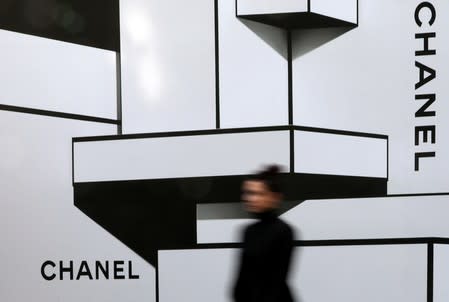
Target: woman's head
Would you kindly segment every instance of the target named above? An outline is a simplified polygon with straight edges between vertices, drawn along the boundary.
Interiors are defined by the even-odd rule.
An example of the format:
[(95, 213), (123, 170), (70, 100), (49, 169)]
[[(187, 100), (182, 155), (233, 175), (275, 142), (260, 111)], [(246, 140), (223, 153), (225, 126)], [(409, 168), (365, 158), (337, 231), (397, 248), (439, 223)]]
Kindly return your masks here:
[(282, 195), (279, 180), (280, 167), (276, 165), (271, 165), (253, 175), (243, 182), (242, 189), (242, 200), (245, 204), (246, 209), (250, 212), (255, 213), (260, 213), (272, 210), (279, 207), (279, 204), (282, 199)]

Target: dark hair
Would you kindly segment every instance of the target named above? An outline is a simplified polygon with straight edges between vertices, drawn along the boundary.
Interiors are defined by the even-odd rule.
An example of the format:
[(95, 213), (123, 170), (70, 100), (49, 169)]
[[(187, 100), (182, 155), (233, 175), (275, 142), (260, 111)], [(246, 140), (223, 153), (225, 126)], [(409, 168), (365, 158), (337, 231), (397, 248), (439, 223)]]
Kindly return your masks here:
[(266, 166), (265, 168), (250, 176), (248, 179), (249, 180), (261, 181), (265, 183), (269, 190), (276, 193), (282, 193), (281, 185), (280, 182), (279, 178), (279, 174), (281, 171), (281, 167), (278, 165), (273, 164), (273, 165)]

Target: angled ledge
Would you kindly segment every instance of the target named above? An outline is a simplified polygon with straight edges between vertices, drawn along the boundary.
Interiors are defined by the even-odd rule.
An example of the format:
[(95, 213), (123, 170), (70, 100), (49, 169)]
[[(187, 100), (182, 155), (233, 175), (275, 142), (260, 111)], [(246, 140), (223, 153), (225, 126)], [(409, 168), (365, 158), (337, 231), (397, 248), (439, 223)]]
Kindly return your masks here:
[(354, 27), (358, 25), (358, 0), (279, 0), (275, 1), (257, 0), (236, 0), (236, 12), (237, 17), (270, 25), (287, 29), (313, 28), (334, 27)]

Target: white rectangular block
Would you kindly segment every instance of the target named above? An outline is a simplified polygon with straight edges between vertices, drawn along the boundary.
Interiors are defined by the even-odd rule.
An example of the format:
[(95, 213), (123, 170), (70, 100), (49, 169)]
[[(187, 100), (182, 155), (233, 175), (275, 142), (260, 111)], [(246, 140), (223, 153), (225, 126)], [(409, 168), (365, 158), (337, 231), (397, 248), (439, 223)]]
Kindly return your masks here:
[(232, 282), (235, 274), (236, 266), (235, 260), (238, 255), (238, 250), (234, 249), (209, 249), (205, 250), (175, 250), (159, 251), (158, 255), (159, 277), (159, 302), (166, 302), (193, 301), (205, 301), (224, 302), (231, 301)]
[[(336, 246), (296, 248), (293, 254), (293, 260), (290, 270), (289, 283), (296, 301), (364, 301), (368, 302), (389, 301), (400, 301), (423, 302), (426, 298), (427, 283), (426, 266), (427, 261), (425, 244), (419, 245), (350, 246)], [(232, 301), (231, 295), (238, 263), (239, 250), (233, 249), (199, 249), (197, 250), (183, 250), (159, 251), (159, 286), (160, 302), (195, 301), (216, 301), (223, 302)]]
[[(325, 240), (358, 239), (407, 238), (430, 237), (449, 237), (449, 223), (445, 214), (449, 211), (449, 194), (445, 196), (417, 196), (341, 199), (313, 200), (307, 200), (279, 216), (292, 226), (297, 240)], [(241, 241), (240, 233), (243, 227), (253, 220), (240, 218), (230, 219), (210, 218), (212, 219), (197, 219), (197, 243), (228, 243)]]
[[(288, 85), (287, 38), (285, 30), (256, 22), (236, 18), (236, 5), (235, 0), (218, 1), (219, 57), (220, 124), (222, 128), (270, 126), (288, 124)], [(270, 1), (271, 4), (278, 1)]]
[(2, 89), (0, 91), (0, 104), (37, 109), (92, 116), (113, 119), (117, 119), (116, 52), (43, 38), (4, 30), (0, 30), (0, 47), (1, 51), (0, 62), (0, 81)]
[(242, 241), (242, 230), (248, 225), (255, 221), (251, 219), (201, 219), (197, 221), (197, 243), (234, 243)]
[(237, 0), (238, 15), (244, 15), (267, 14), (273, 14), (295, 12), (306, 12), (308, 8), (307, 0), (275, 0), (277, 1), (269, 0)]
[(215, 87), (215, 46), (214, 1), (206, 0), (181, 1), (177, 0), (120, 0), (120, 23), (122, 74), (123, 133), (136, 133), (206, 129), (214, 129), (216, 124), (215, 113), (216, 94)]
[(288, 168), (289, 162), (289, 131), (273, 131), (265, 132), (197, 135), (187, 136), (130, 139), (84, 142), (75, 142), (74, 147), (75, 182), (170, 178), (249, 174), (259, 167), (264, 164), (276, 163)]
[(449, 194), (440, 196), (415, 196), (393, 197), (365, 198), (322, 200), (308, 200), (287, 212), (282, 217), (292, 225), (302, 240), (363, 239), (394, 238), (441, 237), (449, 237), (449, 222), (445, 214), (449, 211)]
[(322, 133), (302, 131), (295, 131), (295, 172), (300, 173), (307, 173), (336, 175), (359, 176), (387, 178), (387, 140), (378, 138)]
[(310, 0), (310, 12), (316, 13), (338, 19), (353, 23), (357, 23), (357, 0)]
[(362, 301), (366, 302), (397, 301), (426, 302), (427, 284), (427, 245), (421, 245), (391, 245), (310, 247), (298, 248), (296, 255), (296, 262), (291, 271), (291, 283), (294, 288), (298, 301), (346, 301), (353, 302)]
[(434, 289), (433, 287), (434, 292), (433, 301), (436, 302), (444, 302), (449, 300), (449, 288), (448, 284), (449, 280), (449, 245), (443, 244), (435, 244), (434, 247)]

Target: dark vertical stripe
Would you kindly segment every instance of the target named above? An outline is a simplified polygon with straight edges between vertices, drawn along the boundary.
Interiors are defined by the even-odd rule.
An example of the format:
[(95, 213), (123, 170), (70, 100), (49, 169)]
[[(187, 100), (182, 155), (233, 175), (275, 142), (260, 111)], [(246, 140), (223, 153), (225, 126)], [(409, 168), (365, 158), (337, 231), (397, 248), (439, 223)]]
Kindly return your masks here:
[(291, 31), (287, 29), (287, 43), (288, 59), (287, 57), (288, 63), (288, 123), (289, 125), (293, 125), (293, 97), (292, 76), (292, 44)]
[(387, 181), (389, 178), (389, 138), (387, 138), (387, 148), (386, 152), (388, 153), (386, 153), (387, 159), (387, 164), (386, 162), (387, 168), (386, 166), (387, 170)]
[[(293, 99), (292, 76), (292, 45), (291, 30), (287, 30), (287, 45), (288, 77), (288, 123), (291, 127), (293, 124)], [(294, 158), (294, 149), (295, 151), (294, 145), (295, 141), (294, 140), (294, 130), (293, 126), (290, 130), (290, 173), (294, 173), (295, 170), (294, 165), (295, 165)]]
[(434, 262), (434, 244), (429, 242), (428, 246), (427, 269), (427, 302), (433, 302), (433, 282)]
[(294, 151), (295, 150), (294, 143), (295, 145), (294, 134), (295, 132), (293, 128), (290, 131), (290, 173), (294, 173), (295, 172), (295, 168)]
[(238, 13), (238, 0), (235, 0), (235, 16), (238, 17), (239, 16)]
[(311, 12), (311, 0), (308, 0), (307, 3), (307, 11), (310, 12)]
[(214, 0), (215, 28), (215, 76), (216, 98), (216, 128), (219, 129), (220, 127), (220, 99), (219, 78), (219, 29), (218, 8), (218, 0)]
[(359, 0), (357, 0), (356, 9), (357, 10), (356, 15), (357, 13), (356, 22), (358, 26), (359, 24)]
[(154, 266), (155, 268), (155, 274), (156, 280), (155, 284), (156, 298), (156, 302), (159, 302), (159, 270), (158, 255), (158, 251), (156, 251), (156, 265)]
[(117, 119), (119, 122), (117, 125), (117, 134), (120, 135), (122, 134), (122, 97), (121, 70), (121, 53), (117, 52), (116, 53), (116, 79), (117, 107)]
[(72, 161), (72, 185), (74, 185), (74, 142), (72, 138), (72, 159), (71, 157)]

